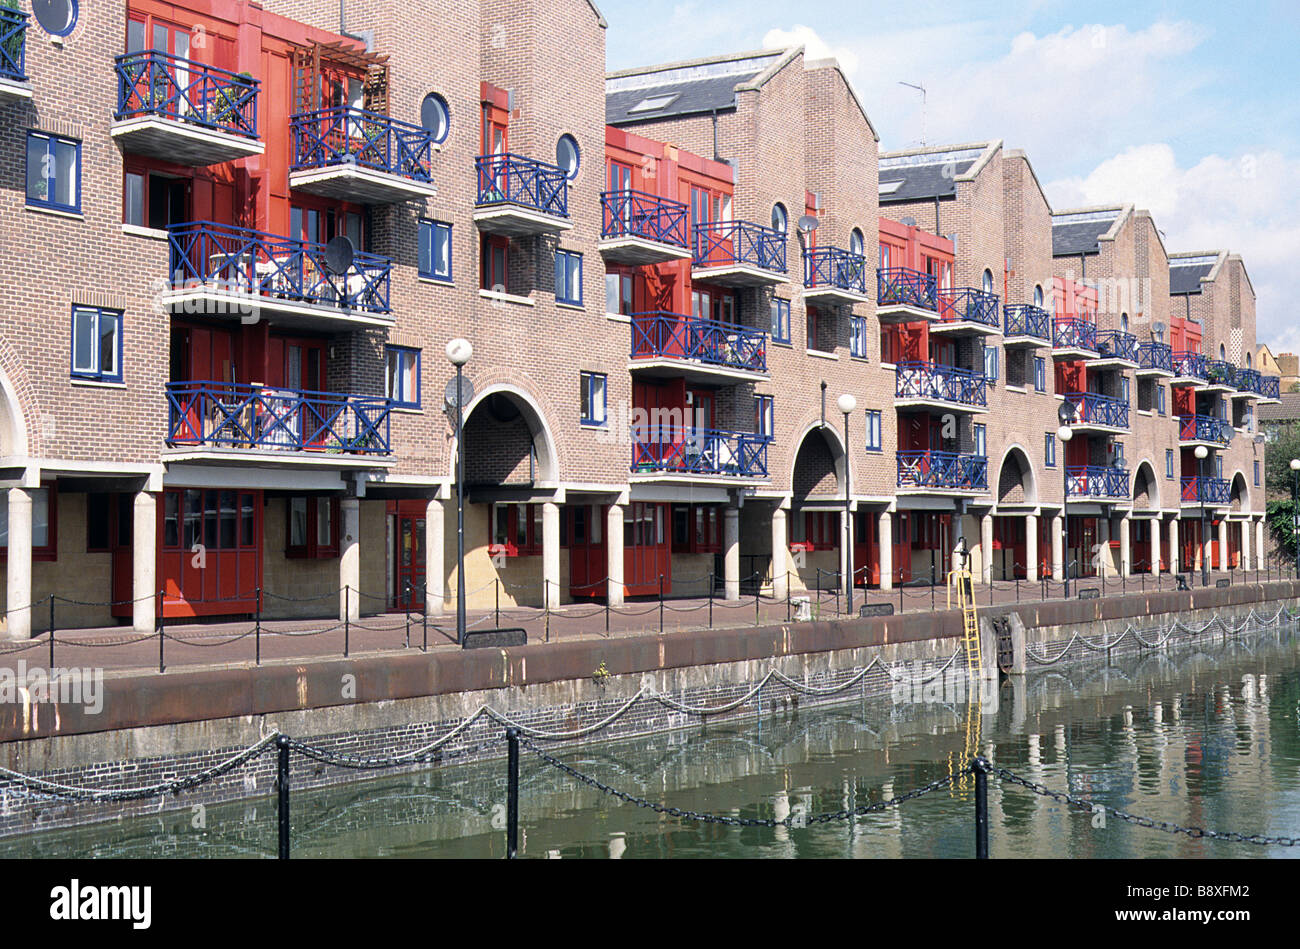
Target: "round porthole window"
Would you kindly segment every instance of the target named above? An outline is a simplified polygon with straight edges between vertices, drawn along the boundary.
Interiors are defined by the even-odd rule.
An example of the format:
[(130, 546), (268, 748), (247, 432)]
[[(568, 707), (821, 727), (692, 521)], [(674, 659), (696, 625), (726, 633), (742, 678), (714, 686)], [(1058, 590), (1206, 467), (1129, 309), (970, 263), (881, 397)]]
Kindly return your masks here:
[(78, 16), (78, 0), (32, 0), (32, 13), (43, 30), (52, 36), (63, 37), (71, 33), (76, 24)]
[(429, 132), (436, 143), (442, 143), (447, 137), (449, 130), (449, 110), (446, 102), (439, 94), (431, 93), (425, 97), (421, 109), (421, 123), (424, 129)]
[(581, 162), (580, 150), (575, 138), (571, 135), (565, 134), (558, 141), (556, 151), (556, 162), (558, 167), (565, 171), (568, 179), (573, 180), (577, 175)]

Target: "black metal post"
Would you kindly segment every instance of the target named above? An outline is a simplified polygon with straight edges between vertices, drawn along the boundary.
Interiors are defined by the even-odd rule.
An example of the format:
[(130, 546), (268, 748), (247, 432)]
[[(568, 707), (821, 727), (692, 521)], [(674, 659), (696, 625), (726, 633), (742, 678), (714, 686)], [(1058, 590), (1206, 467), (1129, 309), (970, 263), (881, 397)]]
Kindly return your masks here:
[(262, 590), (259, 585), (256, 589), (257, 608), (255, 616), (255, 665), (260, 666), (260, 641), (261, 625), (262, 603)]
[(659, 576), (659, 631), (661, 635), (664, 630), (664, 578), (662, 572)]
[(975, 817), (976, 859), (989, 859), (987, 779), (990, 766), (987, 760), (981, 757), (971, 760), (971, 767), (974, 773), (975, 783)]
[(936, 565), (933, 552), (931, 558), (931, 611), (934, 612), (936, 607)]
[(713, 605), (714, 583), (715, 583), (713, 570), (711, 568), (708, 573), (708, 624), (710, 629), (712, 629), (713, 621)]
[(756, 590), (755, 597), (755, 625), (756, 627), (760, 625), (760, 606), (761, 580), (755, 575)]
[[(500, 578), (494, 578), (495, 615), (495, 624), (499, 629), (500, 625)], [(546, 593), (550, 592), (547, 588)]]
[(786, 595), (785, 599), (786, 603), (786, 622), (789, 623), (791, 614), (790, 571), (786, 570), (786, 574), (785, 583)]
[(279, 735), (276, 740), (278, 752), (277, 773), (278, 829), (278, 858), (282, 860), (290, 859), (290, 743), (287, 736)]
[(1206, 523), (1205, 477), (1204, 473), (1205, 459), (1198, 457), (1198, 489), (1201, 501), (1201, 522), (1200, 553), (1202, 564), (1202, 575), (1203, 587), (1208, 587), (1209, 577), (1209, 558), (1207, 554), (1207, 543), (1208, 529)]
[(346, 659), (349, 655), (350, 641), (350, 586), (345, 585), (344, 590), (345, 595), (344, 626), (345, 630), (344, 649), (343, 654)]
[(159, 591), (158, 627), (159, 637), (158, 643), (159, 649), (159, 670), (160, 674), (165, 671), (164, 658), (165, 624), (165, 616), (162, 606), (164, 601), (165, 591)]
[(1063, 535), (1062, 540), (1063, 550), (1064, 598), (1068, 600), (1070, 596), (1069, 581), (1070, 548), (1069, 543), (1068, 501), (1069, 493), (1068, 468), (1065, 456), (1067, 454), (1068, 440), (1061, 447), (1062, 457), (1060, 461), (1063, 473)]
[(517, 859), (518, 846), (519, 763), (519, 730), (513, 727), (507, 729), (506, 734), (508, 745), (508, 785), (507, 808), (507, 839), (506, 852), (507, 859)]
[(1297, 537), (1296, 522), (1297, 516), (1300, 516), (1300, 471), (1294, 472), (1293, 483), (1293, 519), (1292, 523), (1293, 531), (1293, 544), (1295, 547), (1295, 560), (1297, 569), (1300, 569), (1300, 538)]
[[(457, 448), (456, 471), (457, 499), (457, 552), (458, 562), (457, 585), (457, 643), (463, 645), (466, 628), (466, 604), (464, 550), (464, 480), (463, 395), (463, 365), (457, 365), (456, 416), (456, 430)], [(547, 627), (547, 636), (549, 640), (549, 621)]]
[(853, 615), (853, 589), (855, 577), (853, 563), (852, 524), (851, 515), (851, 454), (847, 448), (850, 444), (849, 429), (849, 414), (844, 412), (845, 446), (845, 501), (844, 526), (841, 532), (842, 542), (845, 546), (844, 559), (847, 582), (845, 594), (846, 598), (846, 615)]
[(50, 596), (49, 619), (49, 672), (52, 677), (55, 666), (55, 599), (53, 595)]

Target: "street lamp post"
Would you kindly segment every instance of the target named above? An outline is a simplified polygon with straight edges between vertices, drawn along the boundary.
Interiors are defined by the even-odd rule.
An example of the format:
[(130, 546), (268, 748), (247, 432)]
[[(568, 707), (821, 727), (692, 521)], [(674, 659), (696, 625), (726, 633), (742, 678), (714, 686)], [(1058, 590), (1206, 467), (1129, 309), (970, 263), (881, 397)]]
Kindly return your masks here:
[(850, 541), (851, 537), (851, 490), (850, 479), (851, 459), (849, 429), (849, 417), (856, 410), (857, 404), (856, 398), (850, 393), (841, 394), (836, 404), (844, 417), (845, 470), (845, 494), (844, 523), (842, 532), (847, 581), (846, 588), (846, 613), (851, 616), (853, 612), (853, 592), (854, 582), (853, 551)]
[(1058, 460), (1063, 472), (1063, 512), (1062, 561), (1064, 580), (1064, 595), (1067, 600), (1070, 595), (1070, 553), (1069, 542), (1068, 501), (1070, 490), (1066, 449), (1073, 436), (1072, 424), (1077, 417), (1073, 404), (1067, 401), (1062, 404), (1058, 411), (1059, 426), (1057, 436), (1061, 443), (1061, 456)]
[(1300, 459), (1292, 459), (1289, 464), (1293, 475), (1293, 543), (1296, 549), (1295, 559), (1296, 563), (1296, 576), (1300, 578)]
[(464, 446), (463, 431), (464, 401), (463, 368), (473, 355), (473, 347), (467, 339), (455, 338), (446, 345), (446, 355), (456, 370), (456, 442), (457, 448), (456, 471), (457, 522), (457, 643), (463, 645), (466, 632), (466, 600), (464, 530)]
[(1204, 469), (1204, 463), (1208, 455), (1208, 449), (1203, 445), (1198, 445), (1195, 449), (1194, 454), (1198, 462), (1198, 491), (1201, 503), (1201, 529), (1200, 546), (1202, 583), (1203, 587), (1208, 587), (1209, 573), (1209, 558), (1206, 553), (1208, 528), (1206, 518), (1206, 493)]

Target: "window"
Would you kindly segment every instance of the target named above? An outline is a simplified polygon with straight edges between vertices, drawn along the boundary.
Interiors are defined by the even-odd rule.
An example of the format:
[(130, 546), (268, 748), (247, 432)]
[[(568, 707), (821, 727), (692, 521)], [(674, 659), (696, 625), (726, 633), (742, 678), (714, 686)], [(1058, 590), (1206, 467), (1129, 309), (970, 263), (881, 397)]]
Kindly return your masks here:
[(419, 276), (426, 279), (448, 282), (452, 281), (452, 251), (451, 244), (452, 224), (430, 220), (420, 220), (419, 225)]
[(790, 301), (773, 297), (771, 304), (771, 337), (774, 342), (790, 343)]
[(806, 345), (808, 349), (823, 352), (832, 352), (834, 348), (833, 336), (834, 322), (833, 312), (825, 312), (816, 307), (808, 306), (806, 310)]
[(1112, 467), (1123, 468), (1125, 461), (1124, 446), (1122, 442), (1116, 441), (1111, 441), (1110, 446), (1111, 454), (1113, 458)]
[(1130, 403), (1131, 395), (1130, 380), (1126, 377), (1121, 377), (1121, 400), (1126, 403)]
[(1175, 476), (1175, 452), (1171, 449), (1166, 449), (1166, 478), (1172, 480)]
[(190, 199), (191, 180), (150, 172), (128, 170), (124, 176), (123, 211), (123, 224), (160, 230), (191, 220)]
[(41, 27), (51, 35), (60, 37), (69, 35), (75, 27), (78, 19), (78, 0), (44, 0), (44, 2), (36, 2), (32, 4), (34, 16)]
[(1034, 356), (1034, 387), (1036, 391), (1041, 393), (1046, 391), (1046, 361), (1045, 357), (1039, 356)]
[(581, 153), (575, 138), (570, 133), (561, 136), (557, 143), (556, 150), (556, 165), (563, 170), (569, 180), (574, 180), (580, 168), (581, 160)]
[(861, 256), (865, 255), (865, 242), (863, 234), (860, 229), (854, 228), (851, 233), (850, 238), (850, 248), (851, 253)]
[(1253, 463), (1254, 485), (1255, 487), (1259, 487), (1261, 483), (1261, 468), (1259, 460), (1255, 460)]
[(987, 379), (991, 383), (997, 381), (999, 374), (999, 368), (998, 351), (996, 347), (990, 346), (985, 346), (983, 351), (984, 365), (984, 373)]
[(508, 287), (508, 238), (496, 235), (483, 234), (481, 238), (481, 259), (482, 263), (481, 288), (486, 290), (505, 293)]
[(421, 403), (421, 384), (420, 380), (421, 350), (392, 346), (386, 346), (386, 397), (393, 400), (395, 407), (419, 408)]
[(771, 218), (771, 225), (773, 229), (783, 236), (787, 234), (788, 230), (788, 214), (784, 205), (778, 202), (773, 206)]
[(1215, 455), (1215, 477), (1218, 479), (1222, 479), (1223, 475), (1223, 459), (1222, 455)]
[(790, 518), (791, 546), (810, 551), (821, 549), (835, 549), (839, 543), (839, 514), (832, 512), (797, 512)]
[(982, 457), (987, 455), (987, 446), (986, 425), (977, 423), (973, 425), (974, 447), (974, 455)]
[(581, 425), (600, 426), (605, 425), (607, 416), (607, 377), (603, 374), (580, 372)]
[[(327, 496), (299, 497), (288, 498), (288, 521), (285, 556), (294, 559), (331, 559), (339, 556), (338, 526), (340, 518), (338, 500)], [(236, 545), (222, 543), (222, 550)]]
[(610, 314), (617, 314), (628, 315), (632, 313), (633, 307), (633, 279), (631, 274), (615, 271), (611, 271), (606, 273), (606, 312)]
[(517, 556), (534, 556), (542, 554), (542, 505), (504, 504), (494, 504), (490, 521), (489, 552), (494, 555)]
[(1225, 344), (1221, 343), (1219, 349), (1219, 361), (1226, 361), (1226, 348)]
[(43, 207), (75, 213), (80, 213), (81, 142), (32, 131), (27, 135), (26, 201), (29, 206)]
[(72, 350), (71, 373), (74, 378), (119, 383), (123, 381), (122, 364), (122, 312), (88, 307), (74, 306), (72, 312)]
[(1043, 290), (1041, 285), (1036, 285), (1033, 292), (1033, 305), (1040, 308), (1043, 306), (1044, 295)]
[(882, 450), (882, 433), (881, 429), (882, 415), (881, 410), (870, 409), (866, 411), (866, 451), (878, 452)]
[(1129, 326), (1129, 319), (1127, 313), (1123, 313), (1121, 316), (1121, 325), (1120, 327), (1122, 332), (1127, 333)]
[(755, 433), (761, 436), (774, 437), (774, 400), (772, 395), (756, 395), (755, 400)]
[[(30, 490), (32, 497), (32, 556), (34, 560), (53, 561), (57, 558), (56, 526), (56, 506), (57, 496), (53, 489), (48, 486)], [(0, 556), (7, 556), (9, 543), (8, 503), (0, 503)]]
[(582, 254), (557, 249), (555, 261), (555, 294), (557, 302), (581, 306), (583, 301), (582, 274)]
[(867, 344), (867, 318), (855, 316), (851, 318), (851, 356), (863, 359), (867, 358), (866, 348)]
[(449, 108), (444, 98), (436, 93), (430, 93), (424, 98), (421, 109), (421, 122), (424, 129), (430, 133), (434, 143), (441, 143), (445, 141), (449, 132)]
[(721, 533), (722, 523), (719, 507), (711, 505), (673, 505), (671, 512), (671, 551), (677, 553), (717, 553), (722, 551)]
[(1056, 439), (1054, 433), (1049, 432), (1045, 434), (1045, 467), (1052, 468), (1056, 466)]
[(1162, 416), (1166, 415), (1167, 410), (1166, 405), (1166, 390), (1164, 386), (1160, 385), (1156, 385), (1155, 389), (1156, 401), (1156, 406), (1158, 414)]
[(993, 275), (991, 270), (986, 268), (983, 272), (982, 279), (982, 288), (984, 292), (990, 294), (994, 292), (994, 288)]

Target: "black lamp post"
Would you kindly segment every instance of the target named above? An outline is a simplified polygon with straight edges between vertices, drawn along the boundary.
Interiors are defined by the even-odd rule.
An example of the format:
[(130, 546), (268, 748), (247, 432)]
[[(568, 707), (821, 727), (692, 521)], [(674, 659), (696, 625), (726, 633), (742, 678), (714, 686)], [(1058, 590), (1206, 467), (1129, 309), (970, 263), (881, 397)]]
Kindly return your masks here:
[(464, 443), (463, 435), (464, 399), (463, 368), (472, 356), (473, 350), (469, 341), (462, 338), (455, 338), (446, 345), (446, 353), (449, 360), (456, 369), (456, 439), (457, 447), (456, 470), (457, 524), (457, 643), (463, 645), (466, 631), (466, 598), (464, 540)]
[(1067, 600), (1070, 595), (1070, 560), (1068, 510), (1068, 502), (1070, 490), (1066, 449), (1073, 436), (1072, 424), (1076, 421), (1076, 409), (1072, 402), (1067, 401), (1062, 403), (1058, 411), (1059, 426), (1057, 436), (1061, 443), (1061, 456), (1058, 460), (1063, 472), (1063, 523), (1062, 552), (1064, 583), (1064, 595)]
[(849, 417), (857, 408), (856, 398), (850, 393), (841, 394), (836, 404), (844, 417), (845, 471), (845, 493), (844, 524), (842, 535), (845, 548), (845, 558), (847, 582), (846, 589), (846, 613), (851, 616), (853, 612), (853, 593), (854, 581), (853, 550), (851, 541), (851, 496), (850, 479), (851, 459), (849, 429)]
[(1207, 551), (1209, 545), (1206, 503), (1206, 485), (1204, 471), (1204, 463), (1208, 455), (1208, 449), (1203, 445), (1198, 445), (1194, 452), (1198, 462), (1198, 491), (1201, 503), (1201, 540), (1202, 582), (1203, 587), (1208, 587), (1209, 575), (1209, 558)]
[(1300, 577), (1300, 459), (1292, 459), (1289, 464), (1293, 475), (1293, 543), (1295, 547), (1296, 576)]

